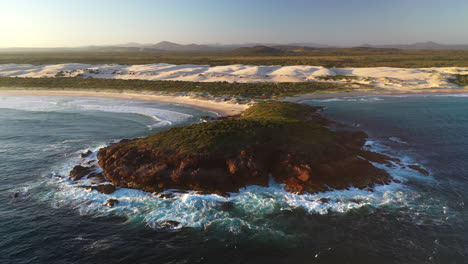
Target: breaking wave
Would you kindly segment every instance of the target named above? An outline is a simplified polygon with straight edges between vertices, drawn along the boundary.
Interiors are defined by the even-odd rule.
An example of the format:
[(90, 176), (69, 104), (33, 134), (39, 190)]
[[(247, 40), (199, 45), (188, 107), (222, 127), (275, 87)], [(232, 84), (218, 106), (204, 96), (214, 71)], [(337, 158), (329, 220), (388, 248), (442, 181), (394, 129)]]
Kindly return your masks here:
[[(271, 181), (269, 187), (251, 186), (241, 189), (239, 193), (232, 193), (230, 197), (224, 197), (213, 194), (202, 195), (192, 191), (184, 192), (174, 191), (164, 198), (159, 195), (133, 189), (119, 188), (113, 194), (105, 194), (76, 187), (81, 184), (85, 184), (87, 180), (76, 184), (68, 179), (68, 173), (80, 160), (78, 154), (86, 150), (81, 150), (71, 157), (66, 163), (55, 168), (46, 178), (45, 184), (53, 187), (57, 191), (44, 193), (39, 198), (51, 203), (55, 207), (69, 207), (73, 208), (83, 215), (118, 215), (126, 217), (128, 222), (143, 222), (148, 226), (155, 229), (167, 228), (167, 222), (176, 223), (171, 229), (177, 229), (186, 227), (218, 230), (235, 234), (246, 232), (267, 233), (277, 238), (287, 236), (280, 229), (276, 229), (266, 220), (272, 215), (279, 214), (299, 209), (309, 214), (326, 215), (332, 213), (346, 213), (357, 208), (367, 208), (371, 210), (383, 207), (396, 210), (403, 208), (412, 210), (416, 215), (420, 209), (421, 195), (404, 184), (409, 180), (414, 179), (425, 181), (433, 179), (405, 166), (414, 163), (409, 157), (401, 157), (402, 165), (391, 168), (376, 164), (375, 165), (387, 170), (398, 181), (387, 185), (381, 185), (371, 189), (363, 190), (355, 188), (350, 188), (346, 190), (334, 190), (312, 194), (295, 194), (285, 191), (282, 185)], [(366, 147), (375, 151), (387, 152), (385, 145), (379, 142), (368, 141)], [(117, 199), (120, 203), (113, 207), (109, 207), (104, 204), (109, 199)], [(81, 160), (83, 164), (91, 164), (96, 157), (95, 153), (88, 158)], [(95, 152), (103, 146), (92, 148)]]
[(55, 111), (67, 112), (84, 111), (92, 111), (118, 113), (135, 114), (145, 116), (152, 118), (155, 122), (148, 127), (153, 128), (165, 127), (186, 122), (195, 116), (179, 112), (157, 108), (158, 103), (154, 103), (151, 107), (137, 101), (101, 98), (65, 97), (35, 96), (16, 96), (2, 95), (0, 98), (0, 108), (28, 111), (48, 112)]

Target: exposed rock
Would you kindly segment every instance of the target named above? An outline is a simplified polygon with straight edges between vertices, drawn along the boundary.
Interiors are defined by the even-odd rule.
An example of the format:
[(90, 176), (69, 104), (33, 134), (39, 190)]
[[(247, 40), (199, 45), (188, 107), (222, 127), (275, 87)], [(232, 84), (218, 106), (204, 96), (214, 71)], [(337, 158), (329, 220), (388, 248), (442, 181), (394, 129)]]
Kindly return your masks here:
[(89, 156), (93, 153), (91, 150), (86, 151), (88, 152), (83, 153), (79, 156), (81, 156), (81, 158), (85, 158)]
[(157, 194), (157, 198), (164, 199), (169, 199), (174, 197), (174, 194), (169, 192), (165, 193), (161, 193)]
[(417, 165), (408, 165), (408, 167), (421, 173), (424, 175), (428, 176), (429, 174), (430, 173), (426, 170)]
[(196, 194), (202, 195), (206, 195), (213, 194), (225, 197), (230, 197), (231, 195), (227, 192), (218, 191), (214, 190), (216, 191), (197, 191)]
[(80, 180), (82, 178), (92, 172), (92, 169), (89, 167), (85, 167), (80, 165), (76, 165), (70, 172), (70, 176), (69, 179), (76, 181)]
[(169, 220), (168, 221), (164, 221), (164, 222), (160, 224), (160, 227), (163, 229), (173, 229), (179, 226), (181, 224), (177, 221)]
[[(277, 182), (285, 183), (287, 191), (298, 193), (307, 192), (311, 193), (329, 190), (329, 188), (336, 189), (345, 189), (352, 186), (362, 189), (377, 184), (385, 184), (389, 183), (389, 176), (387, 172), (381, 169), (375, 167), (367, 160), (361, 158), (351, 149), (345, 149), (329, 156), (323, 156), (320, 158), (313, 156), (302, 156), (289, 153), (283, 153), (280, 160), (272, 164), (272, 168), (271, 173)], [(328, 150), (333, 152), (338, 150)]]
[(189, 192), (185, 190), (184, 190), (172, 190), (172, 194), (173, 193), (185, 194)]
[[(339, 189), (345, 189), (351, 185), (359, 188), (363, 188), (377, 184), (389, 184), (389, 174), (383, 170), (375, 167), (367, 160), (358, 156), (362, 153), (357, 142), (354, 138), (352, 142), (347, 142), (347, 147), (340, 146), (319, 155), (306, 155), (292, 151), (288, 152), (280, 152), (273, 150), (267, 152), (252, 150), (243, 150), (234, 157), (226, 159), (217, 155), (180, 155), (162, 153), (144, 146), (128, 148), (124, 147), (119, 143), (103, 149), (99, 153), (99, 163), (113, 184), (123, 187), (142, 189), (151, 192), (157, 192), (169, 189), (179, 189), (194, 190), (228, 196), (228, 192), (237, 192), (240, 188), (250, 185), (268, 186), (270, 173), (277, 182), (286, 184), (287, 190), (293, 192), (311, 192), (324, 191), (330, 188)], [(377, 162), (389, 162), (379, 155), (375, 155), (371, 158)], [(369, 152), (364, 152), (369, 156)]]
[(95, 190), (101, 193), (106, 194), (110, 194), (116, 191), (116, 187), (112, 184), (103, 184), (101, 185), (83, 186), (79, 186), (82, 188), (84, 188), (90, 190)]
[(109, 199), (103, 204), (109, 207), (113, 207), (115, 205), (119, 204), (119, 201), (116, 199)]
[(318, 201), (322, 203), (327, 203), (331, 200), (328, 198), (320, 198)]
[(93, 184), (105, 182), (106, 181), (105, 176), (101, 173), (94, 172), (90, 174), (87, 177)]

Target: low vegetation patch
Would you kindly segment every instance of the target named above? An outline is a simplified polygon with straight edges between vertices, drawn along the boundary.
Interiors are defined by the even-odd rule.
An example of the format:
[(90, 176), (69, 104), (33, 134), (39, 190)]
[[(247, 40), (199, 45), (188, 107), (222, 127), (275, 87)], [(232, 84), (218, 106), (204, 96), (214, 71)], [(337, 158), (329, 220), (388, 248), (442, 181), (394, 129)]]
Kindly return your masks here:
[(453, 76), (452, 77), (454, 78), (449, 78), (449, 81), (460, 86), (468, 86), (468, 75), (457, 74)]
[(319, 76), (315, 79), (324, 80), (340, 81), (343, 80), (358, 80), (359, 78), (360, 77), (349, 75), (337, 75), (333, 76)]
[(366, 87), (357, 85), (349, 86), (325, 82), (308, 82), (286, 83), (239, 83), (217, 82), (199, 82), (177, 81), (160, 81), (138, 80), (106, 79), (81, 78), (77, 77), (65, 78), (18, 78), (0, 77), (0, 87), (7, 88), (28, 88), (35, 89), (39, 88), (44, 89), (79, 89), (130, 92), (156, 92), (179, 93), (197, 93), (218, 96), (237, 96), (252, 99), (266, 99), (303, 94), (321, 92), (343, 92), (355, 90)]
[(17, 52), (6, 52), (0, 53), (0, 64), (10, 63), (39, 65), (44, 64), (78, 63), (93, 64), (142, 64), (161, 63), (180, 64), (223, 65), (241, 64), (254, 65), (318, 65), (326, 67), (397, 67), (414, 68), (437, 67), (468, 67), (468, 51), (442, 50), (377, 50), (343, 49), (320, 49), (316, 50), (308, 50), (301, 52), (295, 52), (272, 54), (263, 50), (257, 53), (253, 52), (249, 56), (227, 52), (192, 52), (170, 53), (136, 52)]

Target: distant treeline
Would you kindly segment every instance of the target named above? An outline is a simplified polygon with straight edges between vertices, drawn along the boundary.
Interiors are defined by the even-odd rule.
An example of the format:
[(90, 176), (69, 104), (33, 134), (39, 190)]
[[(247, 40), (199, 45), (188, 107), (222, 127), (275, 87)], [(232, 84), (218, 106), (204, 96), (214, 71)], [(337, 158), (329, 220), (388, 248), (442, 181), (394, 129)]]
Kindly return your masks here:
[(273, 83), (239, 83), (217, 82), (199, 82), (177, 81), (159, 81), (137, 80), (78, 78), (20, 78), (0, 77), (0, 87), (5, 88), (18, 88), (65, 89), (82, 89), (143, 92), (189, 93), (195, 93), (219, 96), (237, 96), (245, 98), (260, 99), (267, 99), (301, 94), (321, 92), (333, 92), (337, 91), (344, 92), (367, 87), (356, 84), (352, 87), (341, 84), (322, 82)]
[(295, 52), (289, 52), (285, 55), (272, 55), (256, 54), (255, 50), (249, 51), (249, 55), (236, 54), (219, 52), (198, 52), (194, 53), (188, 52), (175, 53), (133, 52), (18, 52), (0, 52), (0, 64), (12, 63), (23, 64), (49, 64), (72, 63), (103, 64), (147, 64), (156, 63), (216, 65), (244, 64), (257, 65), (308, 65), (330, 67), (406, 67), (410, 68), (435, 67), (468, 67), (468, 51), (438, 50), (383, 50), (377, 49), (373, 50), (363, 49), (318, 49), (313, 51)]

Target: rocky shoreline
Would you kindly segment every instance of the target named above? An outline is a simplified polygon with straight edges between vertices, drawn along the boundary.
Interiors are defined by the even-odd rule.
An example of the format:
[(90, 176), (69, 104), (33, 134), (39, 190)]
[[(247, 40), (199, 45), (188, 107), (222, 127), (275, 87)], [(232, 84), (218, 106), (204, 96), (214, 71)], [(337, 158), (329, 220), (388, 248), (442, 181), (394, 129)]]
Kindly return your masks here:
[(100, 167), (97, 173), (96, 168), (76, 166), (71, 173), (70, 179), (79, 180), (84, 177), (97, 184), (81, 187), (106, 193), (115, 192), (115, 186), (159, 193), (169, 190), (190, 190), (205, 194), (212, 193), (225, 196), (242, 188), (251, 185), (267, 186), (271, 178), (284, 185), (286, 190), (295, 193), (311, 193), (353, 187), (372, 190), (374, 185), (390, 183), (393, 179), (386, 171), (373, 165), (377, 163), (392, 167), (400, 163), (398, 159), (363, 149), (368, 135), (361, 131), (344, 130), (325, 119), (317, 112), (320, 108), (294, 103), (276, 101), (257, 104), (246, 111), (243, 115), (184, 127), (174, 128), (154, 134), (146, 138), (125, 140), (99, 150), (97, 157)]

